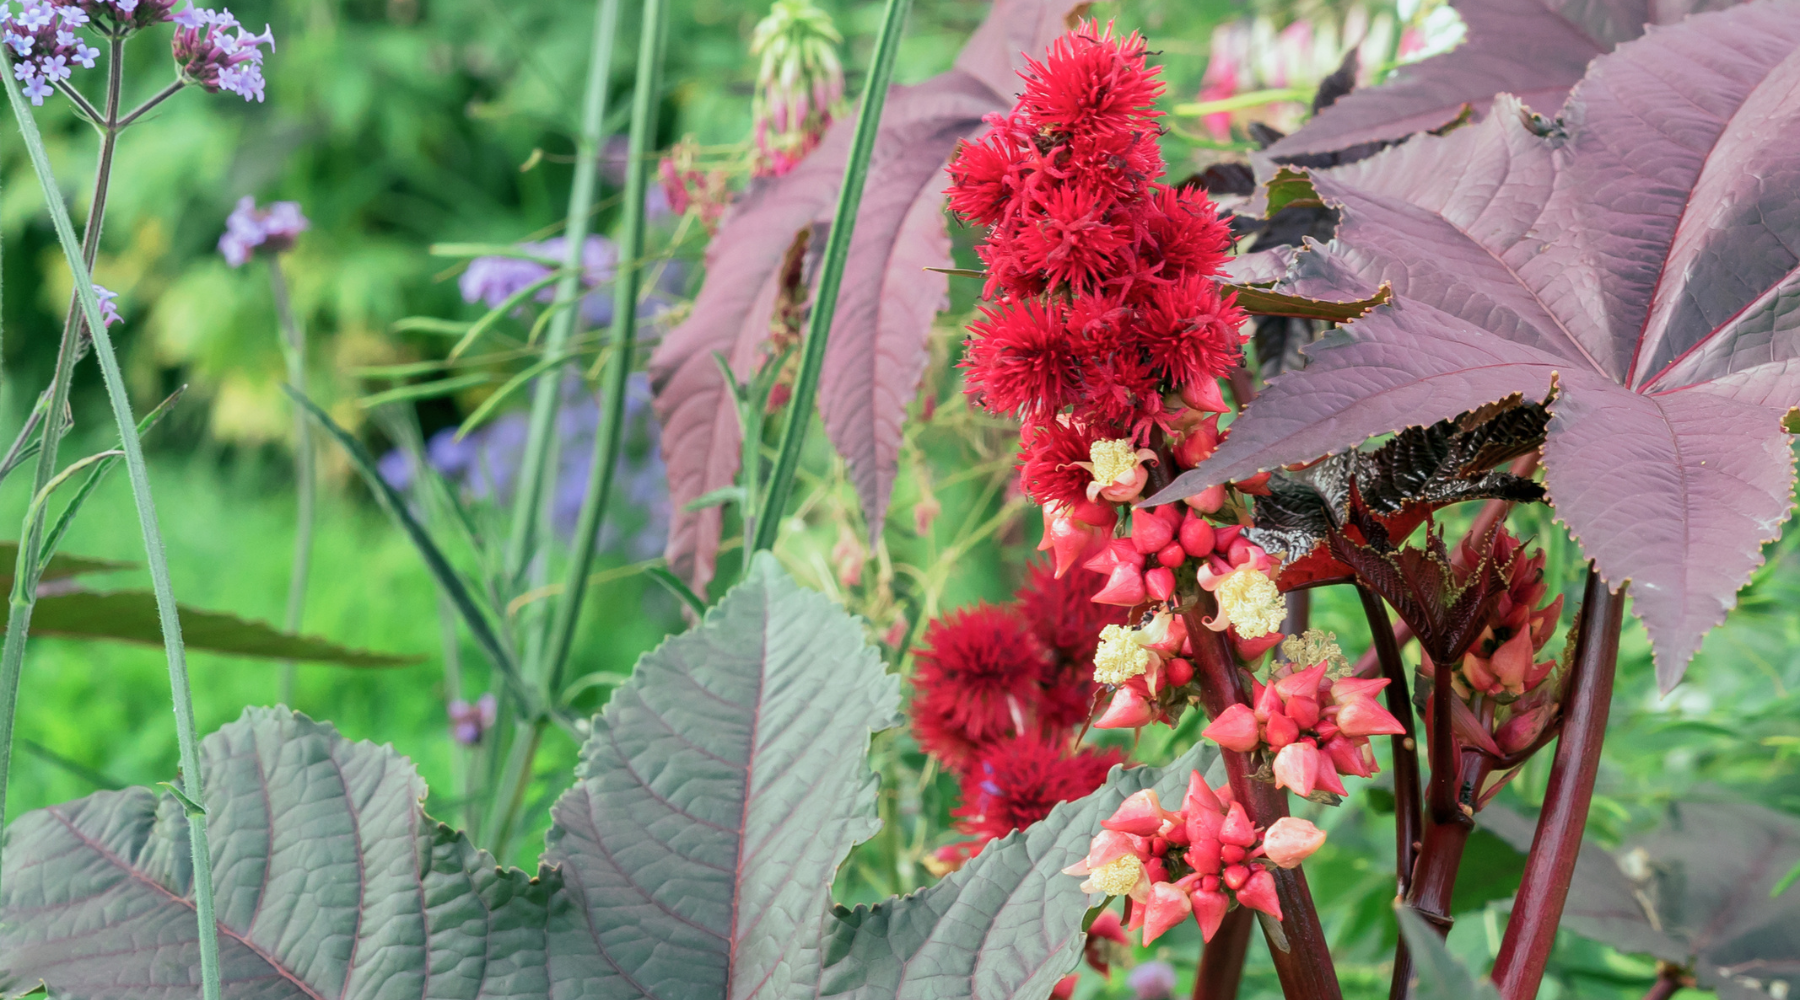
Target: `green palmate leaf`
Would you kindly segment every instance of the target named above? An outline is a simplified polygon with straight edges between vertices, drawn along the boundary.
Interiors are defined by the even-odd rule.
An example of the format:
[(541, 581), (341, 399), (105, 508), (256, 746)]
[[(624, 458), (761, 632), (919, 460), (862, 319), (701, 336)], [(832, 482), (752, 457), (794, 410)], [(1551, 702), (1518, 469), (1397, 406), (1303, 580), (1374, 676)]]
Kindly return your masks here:
[(575, 941), (558, 938), (571, 969), (598, 997), (779, 997), (807, 989), (819, 966), (818, 941), (828, 913), (830, 881), (853, 844), (876, 833), (876, 778), (864, 759), (870, 734), (897, 722), (898, 680), (886, 674), (860, 625), (819, 594), (802, 589), (765, 553), (694, 631), (670, 640), (639, 663), (630, 681), (614, 693), (583, 752), (579, 782), (556, 805), (546, 861), (560, 869), (578, 912)]
[[(252, 709), (204, 742), (202, 758), (217, 891), (221, 978), (225, 995), (236, 997), (548, 997), (551, 970), (545, 962), (547, 906), (557, 886), (556, 873), (498, 869), (492, 858), (422, 812), (424, 785), (408, 761), (387, 748), (345, 740), (329, 727), (282, 709)], [(0, 943), (1, 988), (12, 991), (46, 980), (56, 995), (97, 998), (195, 995), (198, 959), (184, 806), (142, 787), (98, 794), (21, 817), (9, 831)]]
[(1043, 998), (1077, 963), (1085, 938), (1082, 929), (1088, 911), (1104, 898), (1080, 891), (1080, 880), (1060, 872), (1085, 856), (1092, 838), (1125, 797), (1144, 788), (1155, 788), (1163, 801), (1180, 802), (1192, 771), (1205, 771), (1217, 752), (1202, 742), (1167, 768), (1115, 769), (1107, 785), (1081, 800), (1058, 805), (1047, 819), (986, 846), (973, 861), (929, 889), (869, 907), (836, 910), (837, 924), (830, 938), (819, 996), (868, 1000), (960, 1000), (977, 997)]
[(186, 840), (189, 810), (201, 804), (213, 832), (223, 990), (231, 998), (412, 997), (533, 1000), (588, 998), (900, 998), (1042, 997), (1078, 961), (1084, 916), (1100, 901), (1059, 870), (1082, 856), (1100, 823), (1128, 794), (1151, 786), (1172, 801), (1215, 752), (1198, 746), (1170, 768), (1115, 772), (1108, 786), (991, 845), (961, 871), (919, 894), (854, 911), (830, 908), (830, 883), (854, 843), (876, 832), (876, 779), (866, 760), (871, 733), (895, 722), (900, 692), (857, 621), (818, 594), (799, 588), (765, 552), (697, 628), (645, 656), (593, 723), (575, 786), (560, 800), (537, 877), (504, 867), (422, 811), (425, 788), (408, 760), (283, 709), (254, 709), (204, 742), (205, 802), (191, 805), (144, 787), (106, 792), (24, 816), (11, 828), (0, 905), (0, 990), (26, 989), (43, 979), (55, 995), (95, 999), (192, 996), (198, 959)]
[[(242, 657), (327, 663), (356, 667), (394, 667), (418, 663), (423, 658), (352, 649), (321, 638), (285, 633), (269, 625), (221, 612), (199, 610), (182, 605), (178, 611), (188, 649)], [(148, 591), (78, 592), (39, 596), (29, 632), (34, 635), (127, 642), (160, 647), (162, 638), (154, 595)]]

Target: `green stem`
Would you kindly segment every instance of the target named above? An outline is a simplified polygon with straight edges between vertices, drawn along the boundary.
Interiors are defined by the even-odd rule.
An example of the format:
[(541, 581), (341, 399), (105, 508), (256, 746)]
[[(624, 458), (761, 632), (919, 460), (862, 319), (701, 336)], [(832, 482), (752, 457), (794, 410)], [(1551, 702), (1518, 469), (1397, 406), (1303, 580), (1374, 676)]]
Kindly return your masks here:
[(486, 829), (490, 831), (489, 849), (499, 863), (504, 864), (510, 839), (525, 792), (530, 783), (533, 764), (547, 723), (540, 719), (525, 724), (524, 730), (516, 729), (504, 772), (493, 791)]
[[(4, 828), (6, 799), (18, 691), (31, 618), (35, 604), (45, 526), (44, 509), (34, 506), (27, 514), (22, 529), (4, 644), (0, 646), (0, 828)], [(40, 400), (44, 419), (34, 472), (32, 496), (40, 495), (57, 474), (57, 452), (68, 426), (63, 417), (68, 410), (73, 371), (80, 354), (79, 291), (72, 298), (59, 346), (47, 402)], [(93, 199), (79, 251), (71, 249), (74, 243), (72, 224), (65, 245), (73, 269), (75, 260), (83, 261), (85, 274), (97, 252), (116, 145), (117, 131), (103, 130), (96, 172)], [(37, 156), (42, 156), (41, 143), (31, 146), (36, 137), (35, 121), (8, 74), (8, 92), (27, 143)], [(120, 45), (115, 39), (109, 64), (109, 112), (116, 113), (120, 73)], [(66, 224), (67, 212), (56, 189), (46, 159), (38, 178)]]
[[(563, 356), (581, 318), (577, 300), (582, 296), (583, 256), (593, 201), (618, 13), (618, 0), (602, 0), (598, 6), (568, 213), (564, 229), (565, 247), (562, 275), (558, 281), (552, 306), (555, 313), (545, 344), (546, 357)], [(561, 365), (541, 373), (534, 388), (525, 447), (518, 480), (504, 567), (508, 582), (516, 581), (531, 553), (540, 524), (540, 501), (547, 476), (554, 475), (553, 463), (548, 461), (561, 388)], [(621, 268), (630, 255), (621, 253)]]
[[(183, 793), (195, 803), (205, 802), (197, 731), (176, 603), (142, 451), (116, 352), (102, 319), (88, 264), (77, 239), (31, 111), (11, 74), (0, 74), (64, 253), (69, 262), (82, 315), (89, 328), (120, 438), (141, 530), (168, 661), (181, 764)], [(204, 812), (188, 816), (203, 1000), (219, 1000), (219, 961), (210, 856)], [(117, 84), (109, 85), (109, 121), (117, 121)], [(97, 234), (104, 204), (95, 204), (89, 228)], [(123, 44), (113, 40), (113, 74), (117, 74)], [(53, 408), (45, 429), (47, 436), (60, 419), (60, 409)], [(53, 452), (46, 441), (45, 453)]]
[[(286, 631), (296, 635), (301, 627), (310, 566), (316, 502), (315, 458), (311, 437), (311, 421), (301, 407), (294, 405), (294, 469), (297, 498), (296, 534), (285, 620)], [(289, 385), (300, 394), (307, 395), (305, 332), (295, 318), (278, 255), (269, 258), (271, 286), (281, 331)], [(280, 702), (290, 707), (294, 706), (295, 662), (290, 659), (281, 665)]]
[(811, 309), (800, 366), (777, 458), (768, 480), (768, 491), (755, 521), (753, 543), (744, 556), (746, 563), (754, 552), (771, 548), (776, 540), (782, 515), (787, 507), (812, 411), (837, 297), (903, 27), (912, 0), (888, 0), (883, 22), (877, 37), (875, 57), (868, 72), (843, 181), (825, 251), (817, 293)]
[[(601, 412), (587, 484), (576, 527), (562, 595), (556, 606), (545, 655), (547, 698), (555, 705), (578, 620), (601, 521), (606, 511), (623, 434), (624, 403), (633, 362), (644, 239), (644, 208), (649, 150), (653, 142), (663, 40), (667, 18), (667, 0), (645, 0), (634, 86), (622, 219), (618, 247), (619, 263), (614, 285), (614, 309)], [(606, 23), (606, 41), (611, 42), (611, 21), (616, 19), (616, 0), (603, 0), (601, 17)], [(591, 118), (596, 146), (600, 119)]]

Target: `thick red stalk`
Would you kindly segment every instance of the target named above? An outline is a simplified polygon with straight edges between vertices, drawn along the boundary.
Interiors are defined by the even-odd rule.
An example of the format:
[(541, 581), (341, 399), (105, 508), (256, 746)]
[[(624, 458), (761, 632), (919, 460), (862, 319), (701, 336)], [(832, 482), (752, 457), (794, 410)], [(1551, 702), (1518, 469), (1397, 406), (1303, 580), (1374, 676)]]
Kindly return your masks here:
[(1235, 1000), (1238, 994), (1254, 922), (1252, 911), (1240, 907), (1228, 913), (1212, 940), (1203, 946), (1191, 1000)]
[[(1326, 940), (1301, 868), (1274, 870), (1277, 893), (1284, 919), (1279, 924), (1282, 940), (1270, 939), (1270, 952), (1285, 995), (1290, 1000), (1340, 1000), (1341, 993)], [(1217, 612), (1210, 594), (1201, 593), (1198, 602), (1184, 612), (1194, 656), (1194, 666), (1204, 708), (1215, 719), (1231, 704), (1250, 704), (1235, 658), (1225, 634), (1211, 631), (1203, 622)], [(1288, 814), (1285, 792), (1253, 777), (1255, 769), (1247, 755), (1222, 749), (1231, 790), (1256, 825), (1266, 827)]]
[(1625, 602), (1624, 588), (1611, 593), (1591, 564), (1584, 594), (1581, 629), (1563, 707), (1563, 720), (1542, 809), (1515, 903), (1491, 976), (1504, 1000), (1529, 1000), (1536, 995), (1554, 941), (1585, 827), (1608, 717)]

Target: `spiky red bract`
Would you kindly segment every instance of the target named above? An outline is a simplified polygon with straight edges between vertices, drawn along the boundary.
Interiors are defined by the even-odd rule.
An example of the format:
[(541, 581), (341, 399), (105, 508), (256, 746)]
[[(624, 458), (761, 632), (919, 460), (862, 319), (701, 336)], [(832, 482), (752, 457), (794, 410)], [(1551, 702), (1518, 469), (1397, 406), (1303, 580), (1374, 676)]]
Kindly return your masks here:
[(965, 767), (984, 746), (1016, 735), (1030, 723), (1040, 679), (1045, 672), (1048, 655), (1022, 618), (1011, 609), (982, 605), (952, 612), (930, 624), (924, 636), (913, 679), (913, 729), (920, 746), (954, 769)]
[(984, 839), (993, 839), (1046, 818), (1057, 803), (1085, 797), (1103, 784), (1109, 770), (1126, 759), (1120, 751), (1086, 748), (1066, 757), (1058, 745), (1036, 739), (1026, 738), (1005, 741), (987, 748), (963, 778), (961, 789), (962, 804), (954, 812), (962, 830)]
[(953, 184), (949, 190), (951, 210), (969, 222), (981, 225), (994, 225), (1010, 215), (1012, 207), (1022, 188), (1026, 164), (1027, 148), (1018, 142), (1005, 130), (995, 129), (975, 142), (962, 141), (950, 162), (949, 171)]
[(1183, 276), (1210, 277), (1219, 274), (1231, 245), (1230, 227), (1204, 192), (1158, 185), (1143, 217), (1148, 237), (1137, 245), (1139, 267), (1169, 280)]
[(1065, 185), (1049, 190), (1021, 221), (1013, 240), (1017, 266), (1024, 270), (1041, 273), (1051, 284), (1066, 284), (1078, 294), (1099, 289), (1128, 254), (1134, 233), (1129, 213), (1116, 209), (1113, 200), (1100, 191), (1078, 185)]
[(1087, 485), (1093, 481), (1092, 473), (1073, 463), (1089, 461), (1092, 443), (1107, 435), (1094, 433), (1070, 422), (1053, 420), (1027, 428), (1022, 433), (1019, 465), (1021, 489), (1033, 500), (1041, 505), (1080, 503), (1087, 500)]
[(1242, 338), (1239, 332), (1247, 316), (1236, 304), (1233, 292), (1222, 295), (1216, 283), (1199, 277), (1186, 277), (1154, 289), (1139, 312), (1138, 339), (1150, 367), (1165, 383), (1180, 386), (1224, 376), (1242, 360)]
[(1064, 664), (1090, 671), (1100, 631), (1106, 624), (1126, 624), (1128, 609), (1093, 603), (1092, 598), (1107, 579), (1102, 575), (1085, 571), (1068, 573), (1058, 580), (1049, 562), (1040, 561), (1029, 565), (1026, 583), (1015, 593), (1022, 615), (1030, 624), (1037, 638)]
[(974, 336), (967, 341), (967, 353), (962, 365), (967, 371), (965, 391), (991, 413), (1016, 415), (1033, 422), (1047, 419), (1074, 400), (1080, 392), (1081, 376), (1078, 359), (1068, 334), (1066, 310), (1060, 303), (1026, 300), (981, 307), (981, 318), (969, 325)]
[(1087, 21), (1052, 44), (1043, 61), (1028, 60), (1021, 106), (1039, 126), (1059, 131), (1101, 134), (1152, 130), (1160, 114), (1153, 105), (1164, 89), (1155, 69), (1145, 66), (1146, 45), (1137, 32), (1118, 40), (1110, 24), (1103, 29)]

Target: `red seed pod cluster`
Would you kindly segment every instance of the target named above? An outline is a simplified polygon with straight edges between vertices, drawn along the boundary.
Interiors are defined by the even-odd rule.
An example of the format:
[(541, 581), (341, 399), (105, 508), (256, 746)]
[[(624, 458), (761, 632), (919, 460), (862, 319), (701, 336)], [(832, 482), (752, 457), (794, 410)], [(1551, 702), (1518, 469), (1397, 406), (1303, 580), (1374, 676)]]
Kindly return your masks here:
[(1199, 924), (1204, 940), (1211, 941), (1232, 905), (1242, 905), (1282, 919), (1271, 867), (1292, 868), (1316, 851), (1327, 836), (1310, 822), (1292, 817), (1280, 818), (1266, 830), (1255, 827), (1228, 787), (1213, 790), (1196, 770), (1192, 774), (1180, 811), (1164, 810), (1154, 790), (1139, 791), (1126, 799), (1092, 839), (1088, 855), (1063, 873), (1084, 878), (1082, 890), (1132, 899), (1130, 930), (1142, 929), (1145, 946), (1190, 916)]
[[(1521, 541), (1500, 526), (1488, 537), (1465, 536), (1452, 562), (1460, 574), (1481, 562), (1483, 544), (1492, 546), (1488, 558), (1503, 567), (1506, 589), (1497, 600), (1484, 629), (1451, 675), (1455, 697), (1450, 700), (1452, 737), (1459, 751), (1476, 751), (1487, 763), (1475, 785), (1474, 808), (1482, 808), (1518, 771), (1517, 765), (1540, 744), (1559, 714), (1560, 685), (1554, 682), (1556, 661), (1537, 659), (1559, 624), (1563, 597), (1538, 607), (1548, 590), (1542, 576), (1546, 558), (1542, 550), (1528, 554)], [(1434, 674), (1429, 657), (1425, 657), (1422, 684)], [(1433, 717), (1425, 712), (1427, 732), (1431, 732)]]
[[(1055, 42), (1043, 59), (1029, 62), (1023, 93), (1011, 114), (991, 116), (986, 136), (960, 147), (951, 163), (950, 208), (967, 222), (989, 228), (979, 252), (987, 266), (986, 304), (967, 345), (967, 391), (989, 411), (1023, 418), (1023, 485), (1038, 503), (1065, 505), (1097, 500), (1100, 485), (1111, 503), (1134, 501), (1144, 484), (1141, 469), (1129, 456), (1158, 429), (1171, 430), (1183, 411), (1167, 398), (1188, 389), (1216, 397), (1214, 380), (1240, 361), (1244, 315), (1214, 281), (1229, 245), (1229, 230), (1205, 193), (1164, 186), (1154, 100), (1163, 92), (1157, 69), (1146, 66), (1144, 40), (1086, 22)], [(1096, 455), (1103, 443), (1119, 454)]]
[(961, 780), (962, 802), (956, 812), (961, 830), (978, 838), (972, 843), (953, 847), (940, 861), (964, 859), (984, 842), (1043, 819), (1057, 802), (1080, 798), (1101, 785), (1111, 767), (1125, 759), (1119, 752), (1072, 748), (1075, 736), (1089, 718), (1097, 688), (1088, 676), (1098, 633), (1107, 625), (1124, 622), (1124, 611), (1092, 602), (1093, 576), (1060, 579), (1038, 565), (1012, 603), (954, 611), (932, 622), (926, 629), (913, 678), (912, 730), (921, 747)]
[(1304, 797), (1319, 789), (1345, 796), (1341, 773), (1370, 778), (1378, 769), (1369, 741), (1370, 736), (1404, 734), (1404, 726), (1374, 699), (1389, 683), (1388, 679), (1329, 678), (1327, 662), (1301, 670), (1287, 664), (1271, 675), (1266, 685), (1253, 679), (1253, 707), (1234, 703), (1207, 727), (1202, 734), (1227, 749), (1245, 753), (1263, 749), (1271, 754), (1274, 783)]

